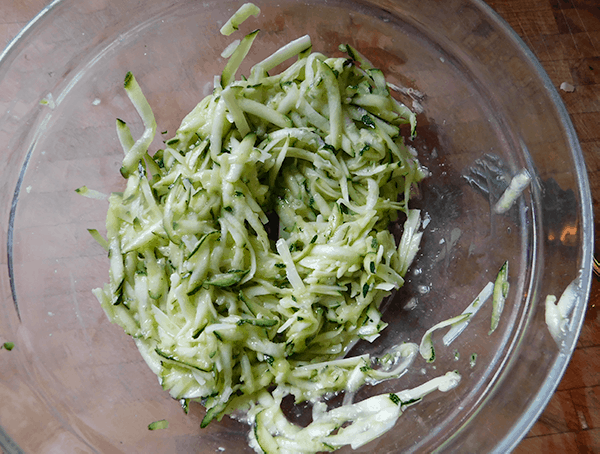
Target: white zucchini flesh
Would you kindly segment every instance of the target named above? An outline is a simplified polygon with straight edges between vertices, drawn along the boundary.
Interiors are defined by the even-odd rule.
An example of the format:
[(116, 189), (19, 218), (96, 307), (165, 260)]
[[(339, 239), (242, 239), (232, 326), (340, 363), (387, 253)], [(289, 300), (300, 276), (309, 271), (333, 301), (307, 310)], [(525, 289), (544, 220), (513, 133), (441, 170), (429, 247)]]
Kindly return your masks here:
[(566, 335), (570, 316), (578, 300), (581, 296), (581, 277), (577, 276), (565, 289), (558, 300), (555, 295), (547, 295), (545, 302), (545, 321), (552, 337), (560, 348)]
[(531, 182), (531, 176), (526, 169), (521, 169), (511, 180), (508, 187), (494, 206), (494, 212), (497, 214), (502, 214), (506, 213)]
[(249, 436), (250, 444), (257, 452), (272, 453), (312, 453), (320, 451), (332, 451), (348, 445), (356, 449), (374, 440), (393, 428), (405, 408), (418, 402), (425, 396), (434, 391), (448, 392), (453, 389), (460, 383), (461, 377), (457, 372), (449, 372), (444, 375), (434, 378), (415, 388), (399, 392), (373, 396), (355, 404), (341, 406), (328, 411), (324, 403), (316, 404), (313, 408), (313, 421), (307, 426), (302, 428), (291, 423), (286, 419), (281, 410), (281, 393), (275, 391), (273, 397), (263, 397), (249, 412), (249, 420), (253, 427)]

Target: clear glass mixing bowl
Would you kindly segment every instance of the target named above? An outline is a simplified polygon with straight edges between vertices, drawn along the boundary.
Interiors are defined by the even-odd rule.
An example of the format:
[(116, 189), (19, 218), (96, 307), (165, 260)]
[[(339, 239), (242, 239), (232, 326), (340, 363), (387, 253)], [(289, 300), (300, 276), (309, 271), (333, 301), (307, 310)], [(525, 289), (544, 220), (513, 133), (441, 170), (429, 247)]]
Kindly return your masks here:
[[(406, 285), (387, 305), (384, 317), (391, 325), (374, 344), (356, 347), (377, 353), (400, 341), (419, 341), (427, 327), (461, 312), (507, 259), (510, 263), (510, 294), (497, 331), (488, 336), (491, 305), (484, 307), (461, 336), (447, 349), (436, 336), (437, 360), (431, 364), (420, 361), (403, 378), (363, 390), (362, 396), (410, 387), (448, 370), (458, 370), (464, 379), (449, 393), (434, 393), (405, 413), (394, 429), (358, 452), (505, 452), (514, 447), (538, 417), (557, 386), (576, 343), (586, 305), (591, 274), (592, 212), (584, 161), (568, 116), (550, 81), (525, 45), (492, 10), (479, 0), (307, 0), (259, 0), (263, 14), (246, 25), (264, 30), (248, 59), (256, 61), (292, 39), (308, 32), (317, 51), (338, 56), (338, 43), (350, 43), (366, 55), (398, 86), (414, 89), (402, 99), (422, 105), (415, 145), (430, 173), (413, 204), (429, 214), (423, 245)], [(6, 50), (0, 59), (0, 151), (4, 164), (0, 170), (0, 340), (15, 342), (13, 351), (0, 350), (0, 445), (7, 453), (94, 452), (112, 453), (207, 452), (248, 452), (245, 426), (228, 419), (201, 430), (202, 406), (192, 404), (189, 416), (163, 391), (126, 334), (108, 321), (90, 291), (107, 280), (107, 258), (85, 229), (103, 228), (107, 204), (78, 196), (73, 190), (84, 185), (105, 192), (122, 188), (119, 166), (122, 156), (114, 129), (115, 117), (124, 118), (138, 133), (142, 127), (121, 86), (126, 71), (133, 71), (155, 110), (160, 130), (174, 131), (185, 114), (211, 89), (213, 77), (224, 66), (220, 53), (230, 40), (217, 32), (239, 3), (230, 1), (98, 0), (64, 0), (53, 2)], [(496, 156), (506, 177), (525, 167), (533, 177), (532, 184), (506, 215), (491, 214), (490, 200), (466, 180), (485, 155)], [(564, 341), (558, 347), (546, 328), (543, 302), (548, 293), (559, 295), (579, 275), (581, 283)], [(149, 432), (147, 425), (157, 419), (169, 419), (169, 429)], [(493, 196), (499, 173), (487, 169)]]

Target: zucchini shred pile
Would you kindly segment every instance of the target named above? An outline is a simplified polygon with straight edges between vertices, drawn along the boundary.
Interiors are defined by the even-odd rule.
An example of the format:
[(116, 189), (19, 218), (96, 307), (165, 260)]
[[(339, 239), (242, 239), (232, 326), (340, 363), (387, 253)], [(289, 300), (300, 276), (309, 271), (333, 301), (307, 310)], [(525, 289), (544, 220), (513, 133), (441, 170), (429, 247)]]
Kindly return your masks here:
[[(349, 56), (332, 59), (313, 51), (308, 36), (295, 40), (253, 67), (248, 78), (235, 79), (237, 70), (258, 32), (248, 33), (234, 50), (214, 90), (185, 117), (174, 137), (165, 142), (165, 148), (150, 155), (148, 149), (156, 132), (156, 120), (133, 74), (126, 74), (125, 89), (145, 124), (145, 132), (135, 141), (126, 123), (117, 119), (117, 131), (125, 152), (121, 173), (128, 180), (124, 192), (110, 194), (106, 226), (110, 261), (109, 284), (93, 291), (109, 318), (133, 337), (147, 363), (173, 398), (201, 402), (207, 409), (202, 426), (233, 412), (248, 411), (257, 422), (263, 410), (274, 412), (285, 395), (293, 395), (296, 402), (317, 400), (341, 391), (355, 392), (361, 385), (399, 376), (398, 358), (414, 357), (416, 351), (410, 343), (382, 361), (366, 356), (343, 358), (358, 339), (373, 341), (386, 326), (379, 309), (383, 299), (401, 286), (421, 240), (419, 211), (407, 207), (412, 188), (426, 173), (400, 134), (401, 127), (415, 134), (415, 114), (391, 96), (383, 74), (349, 45), (339, 47)], [(288, 435), (288, 452), (330, 450), (348, 442), (325, 441), (340, 426), (340, 420), (319, 436), (314, 435), (317, 445), (302, 451)], [(251, 440), (266, 430), (259, 448), (266, 452), (265, 444), (280, 443), (282, 430), (255, 425)], [(388, 230), (389, 224), (404, 219), (404, 232), (398, 242)], [(292, 57), (296, 60), (274, 76), (269, 72)]]

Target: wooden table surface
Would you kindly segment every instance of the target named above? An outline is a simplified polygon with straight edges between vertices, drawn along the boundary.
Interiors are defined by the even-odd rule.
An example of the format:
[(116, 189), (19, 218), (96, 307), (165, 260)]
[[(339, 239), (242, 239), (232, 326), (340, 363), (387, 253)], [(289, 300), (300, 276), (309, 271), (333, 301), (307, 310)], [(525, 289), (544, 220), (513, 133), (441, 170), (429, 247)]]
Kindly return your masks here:
[[(513, 27), (538, 58), (561, 95), (576, 129), (588, 168), (593, 198), (595, 219), (600, 219), (600, 0), (488, 0), (489, 4)], [(600, 281), (594, 280), (586, 318), (578, 345), (567, 371), (556, 392), (542, 416), (516, 450), (516, 453), (546, 453), (563, 452), (600, 453)], [(4, 47), (50, 1), (46, 0), (0, 0), (0, 48)], [(574, 91), (564, 91), (559, 88), (564, 81), (574, 87)]]

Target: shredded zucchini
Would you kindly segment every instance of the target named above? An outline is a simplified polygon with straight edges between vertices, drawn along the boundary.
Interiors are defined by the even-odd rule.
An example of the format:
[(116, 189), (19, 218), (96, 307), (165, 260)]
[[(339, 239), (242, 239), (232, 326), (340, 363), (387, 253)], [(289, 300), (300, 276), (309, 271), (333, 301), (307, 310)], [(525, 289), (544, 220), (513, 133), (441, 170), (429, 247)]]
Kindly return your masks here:
[[(93, 228), (91, 233), (110, 253), (109, 283), (93, 291), (109, 318), (134, 337), (140, 352), (165, 389), (187, 406), (192, 399), (207, 407), (202, 427), (236, 411), (247, 411), (254, 428), (249, 439), (258, 452), (312, 452), (332, 450), (344, 445), (360, 446), (392, 427), (402, 410), (436, 388), (444, 392), (457, 384), (460, 377), (452, 372), (415, 389), (351, 404), (352, 394), (363, 385), (401, 376), (417, 355), (419, 346), (406, 343), (376, 359), (366, 355), (344, 358), (359, 338), (372, 343), (386, 326), (380, 311), (381, 301), (403, 285), (405, 275), (418, 250), (422, 234), (420, 211), (408, 208), (411, 190), (426, 174), (400, 134), (403, 124), (414, 135), (416, 114), (391, 97), (383, 74), (348, 44), (342, 47), (349, 57), (331, 58), (312, 51), (309, 36), (298, 38), (254, 66), (248, 78), (236, 79), (237, 71), (259, 32), (254, 31), (228, 49), (229, 60), (210, 94), (185, 117), (175, 135), (151, 155), (148, 148), (157, 130), (154, 115), (134, 76), (128, 72), (123, 86), (146, 126), (143, 135), (135, 141), (125, 121), (117, 120), (117, 133), (125, 154), (120, 172), (128, 180), (124, 192), (109, 195), (106, 241)], [(286, 421), (278, 405), (286, 394), (316, 403), (312, 425), (302, 430)], [(317, 402), (323, 397), (346, 390), (344, 406), (326, 413)], [(258, 8), (245, 4), (222, 29), (227, 35)], [(427, 332), (420, 347), (421, 354), (432, 360), (431, 332), (442, 324)], [(404, 218), (404, 232), (398, 242), (387, 226)], [(273, 76), (267, 72), (294, 57), (288, 68)], [(442, 325), (466, 322), (468, 313)]]

